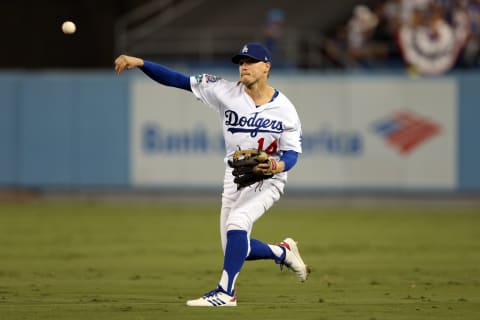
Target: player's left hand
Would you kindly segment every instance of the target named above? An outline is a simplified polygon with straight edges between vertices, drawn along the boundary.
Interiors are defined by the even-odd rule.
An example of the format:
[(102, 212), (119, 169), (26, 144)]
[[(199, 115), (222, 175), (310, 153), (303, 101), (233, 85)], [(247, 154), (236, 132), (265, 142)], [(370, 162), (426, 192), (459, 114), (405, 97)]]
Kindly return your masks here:
[(260, 172), (265, 175), (273, 175), (282, 172), (284, 169), (284, 165), (285, 165), (283, 161), (277, 161), (274, 157), (270, 156), (269, 155), (268, 160), (268, 161), (263, 163), (259, 163), (254, 169), (254, 171)]

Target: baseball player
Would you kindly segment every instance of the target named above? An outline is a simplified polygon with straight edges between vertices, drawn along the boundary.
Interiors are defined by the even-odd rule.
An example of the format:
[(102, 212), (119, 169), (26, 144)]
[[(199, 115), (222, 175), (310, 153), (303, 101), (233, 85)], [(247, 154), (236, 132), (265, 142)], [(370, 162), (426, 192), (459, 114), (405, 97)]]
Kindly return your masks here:
[(256, 149), (266, 151), (270, 156), (268, 162), (257, 165), (256, 170), (264, 173), (267, 178), (253, 185), (242, 188), (237, 187), (230, 165), (226, 165), (220, 220), (221, 243), (224, 254), (223, 272), (216, 288), (197, 299), (187, 301), (187, 306), (236, 306), (235, 282), (243, 265), (246, 260), (270, 259), (281, 266), (285, 266), (293, 271), (301, 282), (306, 281), (309, 270), (300, 255), (296, 242), (288, 237), (278, 244), (268, 244), (250, 237), (254, 223), (280, 198), (287, 180), (287, 172), (296, 164), (298, 156), (301, 151), (301, 124), (295, 108), (285, 95), (268, 84), (268, 79), (271, 66), (270, 52), (260, 43), (249, 43), (244, 45), (232, 59), (233, 63), (238, 65), (240, 78), (238, 82), (231, 82), (213, 75), (205, 74), (194, 76), (188, 76), (161, 65), (132, 56), (120, 55), (115, 61), (115, 69), (118, 75), (124, 70), (138, 67), (148, 76), (161, 84), (191, 91), (196, 98), (218, 111), (223, 125), (223, 133), (226, 149), (225, 164), (229, 163), (235, 151), (239, 149)]

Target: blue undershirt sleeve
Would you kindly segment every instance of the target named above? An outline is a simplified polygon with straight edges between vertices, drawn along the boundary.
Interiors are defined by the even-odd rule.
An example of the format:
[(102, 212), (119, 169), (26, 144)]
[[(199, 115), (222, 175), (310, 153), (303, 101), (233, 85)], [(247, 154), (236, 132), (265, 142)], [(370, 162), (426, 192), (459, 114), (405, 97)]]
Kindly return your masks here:
[(179, 88), (184, 90), (191, 91), (190, 77), (186, 75), (168, 68), (162, 65), (151, 62), (145, 60), (143, 66), (139, 68), (148, 76), (152, 79), (164, 85)]
[(285, 163), (285, 167), (284, 171), (287, 171), (291, 169), (296, 163), (298, 159), (298, 154), (296, 151), (290, 150), (286, 150), (288, 151), (283, 151), (283, 153), (280, 159), (282, 161)]

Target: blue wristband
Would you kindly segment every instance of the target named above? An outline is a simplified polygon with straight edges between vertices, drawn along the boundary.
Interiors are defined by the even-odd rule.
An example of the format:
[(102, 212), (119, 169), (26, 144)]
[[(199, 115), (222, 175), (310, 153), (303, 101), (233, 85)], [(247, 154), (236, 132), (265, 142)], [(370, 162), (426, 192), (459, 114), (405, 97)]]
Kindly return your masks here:
[(292, 150), (286, 150), (288, 151), (283, 151), (283, 153), (280, 159), (282, 161), (286, 164), (285, 165), (284, 171), (287, 171), (291, 169), (296, 163), (298, 159), (298, 153)]

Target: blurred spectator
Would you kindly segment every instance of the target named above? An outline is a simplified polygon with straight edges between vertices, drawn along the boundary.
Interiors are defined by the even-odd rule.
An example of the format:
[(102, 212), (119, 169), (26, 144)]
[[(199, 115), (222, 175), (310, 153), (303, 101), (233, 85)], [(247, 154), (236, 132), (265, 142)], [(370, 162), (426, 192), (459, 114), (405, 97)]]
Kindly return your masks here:
[(342, 63), (347, 67), (373, 67), (388, 56), (388, 43), (390, 39), (385, 40), (377, 30), (384, 29), (384, 24), (380, 20), (376, 13), (366, 6), (362, 5), (358, 5), (354, 8), (352, 16), (344, 28), (338, 28), (335, 37), (326, 41), (325, 46), (325, 51), (330, 59), (338, 63)]
[(363, 5), (357, 5), (354, 9), (353, 14), (347, 25), (347, 48), (350, 56), (357, 61), (367, 61), (376, 58), (370, 41), (374, 31), (378, 24), (378, 17), (367, 7)]
[[(321, 50), (325, 57), (325, 60), (322, 67), (331, 68), (344, 68), (356, 65), (348, 54), (347, 28), (343, 25), (339, 25), (334, 31), (333, 35), (325, 39), (323, 46)], [(303, 53), (306, 50), (302, 50)], [(310, 65), (305, 67), (311, 67)]]
[[(403, 63), (403, 58), (401, 55), (400, 49), (396, 40), (399, 27), (401, 24), (401, 16), (398, 11), (391, 11), (395, 7), (387, 7), (388, 2), (378, 2), (374, 8), (374, 12), (378, 18), (378, 23), (373, 32), (372, 38), (372, 42), (382, 49), (381, 63), (375, 63), (380, 67), (397, 67)], [(397, 4), (401, 1), (393, 1), (392, 4)]]
[(365, 5), (357, 5), (354, 9), (351, 17), (345, 25), (337, 27), (333, 35), (325, 39), (323, 49), (326, 59), (330, 62), (332, 66), (339, 66), (345, 68), (372, 68), (386, 66), (392, 61), (397, 60), (399, 55), (399, 50), (394, 39), (397, 28), (397, 24), (394, 23), (395, 19), (391, 19), (390, 13), (399, 12), (391, 6), (388, 9), (385, 2), (379, 2), (373, 11)]
[(472, 67), (480, 65), (480, 0), (456, 0), (454, 6), (453, 23), (456, 27), (457, 33), (464, 31), (459, 36), (465, 36), (465, 45), (461, 53), (459, 64), (463, 67)]
[(264, 38), (264, 44), (270, 51), (273, 63), (277, 66), (284, 64), (284, 54), (282, 44), (282, 40), (284, 35), (285, 19), (285, 15), (283, 10), (278, 8), (273, 8), (268, 11), (264, 27), (263, 26)]
[(347, 25), (348, 35), (348, 53), (351, 59), (357, 66), (370, 67), (374, 67), (382, 63), (388, 58), (389, 52), (389, 44), (392, 43), (390, 36), (387, 22), (383, 18), (383, 9), (381, 6), (376, 8), (376, 12), (363, 5), (357, 5), (354, 9), (352, 17)]
[(403, 21), (402, 8), (402, 0), (391, 0), (389, 1), (381, 1), (379, 4), (383, 6), (383, 18), (386, 20), (390, 30), (390, 33), (393, 34), (399, 29)]

